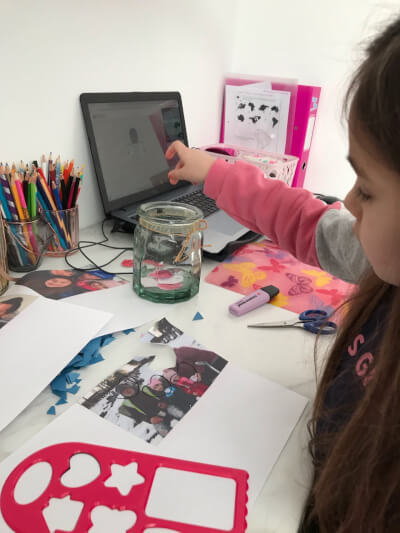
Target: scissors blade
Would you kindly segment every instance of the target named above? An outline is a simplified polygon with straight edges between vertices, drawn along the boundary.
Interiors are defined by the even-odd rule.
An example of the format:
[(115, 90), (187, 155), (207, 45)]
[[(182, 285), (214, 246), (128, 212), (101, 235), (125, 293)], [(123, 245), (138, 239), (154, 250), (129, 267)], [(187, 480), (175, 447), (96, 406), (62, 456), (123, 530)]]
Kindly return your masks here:
[(247, 327), (262, 328), (286, 327), (290, 327), (297, 323), (298, 323), (298, 319), (294, 320), (281, 321), (265, 323), (248, 324)]

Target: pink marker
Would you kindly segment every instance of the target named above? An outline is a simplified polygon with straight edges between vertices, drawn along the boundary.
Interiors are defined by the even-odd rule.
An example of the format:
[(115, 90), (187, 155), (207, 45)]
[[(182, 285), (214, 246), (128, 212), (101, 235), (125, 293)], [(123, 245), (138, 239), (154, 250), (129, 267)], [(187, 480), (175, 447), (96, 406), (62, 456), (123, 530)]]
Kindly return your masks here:
[(230, 305), (229, 308), (230, 313), (236, 316), (240, 316), (267, 303), (275, 296), (279, 293), (279, 289), (272, 285), (268, 285), (270, 286), (263, 287), (253, 292), (236, 302)]

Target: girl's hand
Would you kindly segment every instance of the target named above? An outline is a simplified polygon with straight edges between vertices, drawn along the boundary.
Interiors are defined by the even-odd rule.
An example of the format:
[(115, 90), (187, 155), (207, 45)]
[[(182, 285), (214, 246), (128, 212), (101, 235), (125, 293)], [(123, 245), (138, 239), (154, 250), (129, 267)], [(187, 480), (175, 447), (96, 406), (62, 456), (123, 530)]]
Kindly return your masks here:
[(216, 159), (200, 149), (190, 149), (184, 145), (181, 141), (175, 141), (170, 145), (166, 151), (165, 156), (167, 159), (171, 159), (176, 155), (178, 156), (179, 160), (174, 170), (171, 170), (168, 175), (171, 184), (175, 184), (180, 180), (185, 180), (195, 184), (203, 183), (212, 165)]

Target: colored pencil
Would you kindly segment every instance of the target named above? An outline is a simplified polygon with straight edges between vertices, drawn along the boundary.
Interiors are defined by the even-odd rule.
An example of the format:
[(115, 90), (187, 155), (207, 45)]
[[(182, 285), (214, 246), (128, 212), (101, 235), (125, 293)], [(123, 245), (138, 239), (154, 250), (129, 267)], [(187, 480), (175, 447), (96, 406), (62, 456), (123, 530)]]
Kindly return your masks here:
[[(18, 264), (21, 265), (26, 263), (26, 258), (24, 250), (20, 246), (16, 227), (12, 224), (8, 224), (7, 227), (10, 228), (15, 237), (12, 240), (13, 247), (16, 255)], [(0, 204), (4, 213), (4, 219), (11, 221), (11, 215), (8, 204), (2, 185), (0, 185)]]
[(14, 200), (15, 205), (17, 210), (18, 216), (21, 221), (25, 218), (22, 211), (21, 204), (19, 196), (16, 185), (15, 175), (13, 175), (11, 179), (10, 187)]
[(72, 201), (74, 193), (74, 190), (76, 182), (76, 178), (74, 177), (72, 180), (72, 181), (69, 192), (68, 200), (67, 205), (67, 209), (70, 209), (72, 206)]
[(80, 185), (79, 188), (77, 192), (77, 194), (75, 200), (75, 206), (77, 206), (78, 198), (82, 187)]
[(19, 220), (13, 197), (11, 192), (10, 185), (5, 174), (0, 173), (0, 182), (2, 185), (5, 197), (6, 197), (7, 202), (11, 218), (10, 220), (18, 221)]
[(50, 211), (49, 211), (46, 203), (40, 191), (40, 187), (39, 186), (37, 193), (37, 197), (39, 202), (42, 206), (42, 210), (44, 214), (45, 217), (50, 225), (53, 229), (59, 241), (60, 245), (59, 247), (65, 249), (66, 251), (67, 247), (67, 246), (60, 232), (60, 230), (55, 223), (51, 216)]
[[(58, 225), (60, 232), (68, 243), (71, 243), (71, 240), (66, 228), (64, 222), (61, 218), (58, 212), (57, 207), (53, 199), (52, 195), (48, 186), (44, 179), (40, 176), (37, 182), (38, 186), (40, 185), (41, 190), (41, 194), (49, 206), (48, 211), (54, 211), (54, 220), (55, 224), (53, 225)], [(63, 249), (67, 249), (66, 247)]]
[(29, 213), (27, 207), (26, 200), (23, 188), (23, 186), (18, 176), (15, 179), (15, 183), (20, 202), (22, 215), (23, 218), (21, 220), (25, 221), (29, 219), (30, 218)]
[(76, 201), (79, 188), (81, 180), (82, 179), (78, 177), (76, 178), (75, 179), (75, 184), (73, 192), (73, 195), (71, 203), (71, 207), (75, 207), (76, 205)]
[(11, 221), (12, 219), (7, 200), (5, 195), (4, 190), (2, 185), (0, 185), (0, 204), (2, 205), (5, 215), (6, 220), (10, 220)]
[(48, 160), (48, 164), (47, 171), (46, 180), (49, 185), (50, 182), (50, 172), (53, 164), (52, 157), (52, 152), (50, 152)]
[(27, 227), (28, 232), (30, 240), (29, 244), (31, 244), (34, 252), (36, 254), (35, 261), (39, 260), (40, 256), (40, 253), (37, 245), (35, 236), (32, 230), (32, 225), (28, 208), (22, 191), (22, 187), (19, 181), (17, 181), (17, 189), (19, 190), (21, 197), (21, 206), (25, 218), (24, 221), (28, 223), (23, 227)]
[[(17, 182), (22, 189), (21, 183), (17, 179), (17, 172), (11, 177), (11, 190), (14, 200), (18, 214), (19, 220), (23, 223), (26, 219), (26, 214), (25, 210), (27, 205), (25, 203), (25, 209), (22, 208), (20, 195), (18, 189)], [(34, 265), (36, 262), (36, 258), (34, 252), (32, 248), (32, 244), (30, 238), (29, 232), (26, 225), (22, 224), (22, 231), (24, 235), (26, 249), (31, 260)], [(22, 195), (23, 198), (23, 192)]]

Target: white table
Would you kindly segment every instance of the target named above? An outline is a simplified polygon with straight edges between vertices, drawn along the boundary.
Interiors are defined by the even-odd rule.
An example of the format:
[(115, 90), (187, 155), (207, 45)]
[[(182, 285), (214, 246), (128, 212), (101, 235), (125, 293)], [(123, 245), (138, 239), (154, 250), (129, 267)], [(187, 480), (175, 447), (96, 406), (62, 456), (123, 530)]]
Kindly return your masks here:
[[(292, 318), (295, 314), (271, 305), (261, 307), (242, 317), (234, 317), (228, 313), (228, 306), (241, 297), (236, 293), (204, 282), (204, 278), (217, 264), (208, 259), (203, 262), (202, 277), (199, 294), (181, 306), (173, 307), (166, 317), (174, 324), (212, 350), (229, 360), (305, 396), (311, 400), (315, 393), (314, 348), (315, 336), (298, 328), (279, 330), (247, 329), (247, 323)], [(306, 424), (310, 415), (311, 401), (288, 441), (248, 516), (248, 533), (292, 533), (296, 532), (309, 483), (311, 469), (307, 446), (307, 433)], [(56, 399), (48, 386), (13, 422), (0, 433), (0, 460), (4, 458), (55, 418), (45, 413)], [(80, 375), (83, 379), (78, 396), (90, 390), (104, 375), (105, 369), (111, 372), (126, 361), (126, 353), (119, 348), (119, 353), (113, 343), (100, 350), (106, 361), (82, 370)], [(100, 265), (116, 255), (116, 251), (93, 246), (85, 251)], [(40, 268), (46, 269), (66, 268), (64, 258), (45, 258)], [(97, 226), (81, 231), (81, 239), (101, 241), (101, 229)], [(110, 243), (117, 246), (131, 246), (132, 236), (118, 233), (112, 235)], [(127, 253), (106, 268), (112, 271), (122, 271), (121, 259), (131, 257), (131, 253)], [(87, 266), (87, 261), (78, 253), (69, 258), (75, 266)], [(69, 404), (57, 407), (57, 416), (69, 407), (73, 400), (69, 394)], [(331, 339), (322, 338), (320, 347), (324, 353)], [(197, 310), (203, 315), (204, 320), (192, 321)], [(137, 335), (133, 342), (137, 342), (138, 352), (143, 348)], [(148, 323), (136, 329), (140, 332), (146, 330)], [(129, 342), (132, 347), (132, 335)]]

